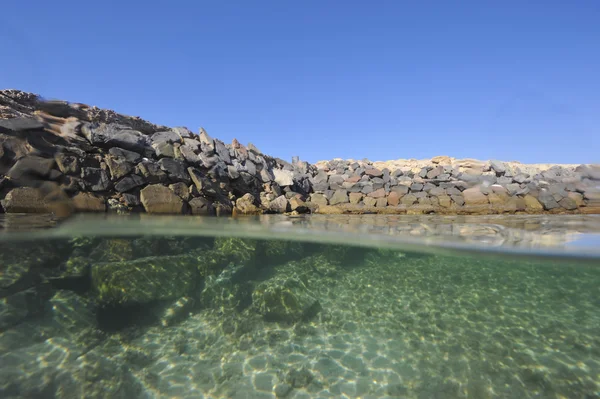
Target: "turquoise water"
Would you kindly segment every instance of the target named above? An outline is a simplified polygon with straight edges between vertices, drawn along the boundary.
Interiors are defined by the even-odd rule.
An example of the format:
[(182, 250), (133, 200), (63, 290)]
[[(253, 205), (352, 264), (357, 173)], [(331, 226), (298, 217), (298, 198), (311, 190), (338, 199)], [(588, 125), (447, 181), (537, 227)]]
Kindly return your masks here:
[(0, 236), (0, 398), (600, 398), (600, 252), (598, 248), (598, 218), (590, 217), (359, 217), (210, 219), (145, 217), (129, 218), (85, 218), (59, 223), (46, 219), (3, 219), (4, 232)]

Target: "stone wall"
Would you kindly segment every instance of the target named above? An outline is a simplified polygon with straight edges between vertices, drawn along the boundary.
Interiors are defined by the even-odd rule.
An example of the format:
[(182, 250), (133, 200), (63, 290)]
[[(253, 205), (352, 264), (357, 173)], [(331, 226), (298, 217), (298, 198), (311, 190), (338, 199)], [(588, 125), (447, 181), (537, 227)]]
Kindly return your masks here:
[(230, 144), (211, 138), (203, 128), (196, 134), (183, 127), (170, 128), (88, 105), (58, 101), (44, 101), (35, 95), (15, 90), (0, 90), (0, 198), (4, 212), (53, 212), (60, 215), (80, 211), (104, 211), (207, 215), (249, 214), (295, 212), (344, 213), (439, 213), (443, 214), (538, 213), (600, 213), (600, 168), (588, 165), (527, 165), (495, 161), (457, 160), (446, 156), (424, 161), (411, 160), (388, 162), (333, 160), (312, 165), (302, 161), (289, 162), (263, 154), (252, 143), (245, 146), (235, 140)]

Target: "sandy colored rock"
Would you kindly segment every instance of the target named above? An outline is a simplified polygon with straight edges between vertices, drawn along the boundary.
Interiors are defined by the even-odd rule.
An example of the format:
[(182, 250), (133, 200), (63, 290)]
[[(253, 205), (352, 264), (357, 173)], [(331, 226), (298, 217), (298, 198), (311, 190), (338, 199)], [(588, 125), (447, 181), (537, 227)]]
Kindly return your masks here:
[(543, 206), (534, 196), (530, 195), (526, 195), (524, 198), (527, 208), (528, 209), (536, 211), (541, 211), (545, 208)]
[(381, 198), (379, 198), (376, 200), (376, 204), (375, 206), (379, 208), (385, 207), (388, 205), (387, 198), (385, 197)]
[(488, 204), (488, 197), (480, 191), (479, 187), (475, 187), (464, 190), (462, 194), (463, 194), (465, 205), (470, 206), (479, 206)]
[(351, 204), (359, 204), (363, 197), (363, 194), (361, 193), (350, 193), (349, 196), (349, 200)]
[(438, 164), (447, 165), (451, 164), (452, 160), (449, 156), (436, 156), (431, 159), (431, 162), (434, 164)]
[(39, 189), (27, 187), (13, 188), (6, 196), (3, 202), (3, 208), (6, 213), (49, 213), (50, 211), (44, 199), (44, 194)]
[(147, 213), (166, 214), (181, 214), (183, 211), (183, 200), (175, 194), (167, 187), (157, 184), (150, 185), (141, 190), (140, 195), (141, 201)]
[(414, 194), (411, 193), (406, 195), (401, 198), (400, 202), (404, 205), (410, 206), (417, 202), (418, 199), (417, 198)]
[(377, 203), (377, 199), (370, 197), (364, 197), (363, 200), (364, 205), (368, 207), (375, 207)]
[(583, 195), (579, 193), (575, 192), (569, 192), (568, 195), (569, 198), (573, 199), (578, 207), (580, 207), (584, 205)]
[(77, 212), (106, 212), (106, 203), (104, 198), (88, 193), (81, 192), (76, 195), (72, 198), (73, 206)]
[(452, 206), (452, 201), (450, 196), (446, 195), (441, 195), (437, 197), (439, 205), (440, 206), (444, 208), (450, 208), (451, 204)]
[(326, 206), (328, 205), (328, 201), (326, 197), (322, 194), (317, 193), (313, 193), (312, 195), (311, 193), (310, 200), (311, 202), (320, 206)]

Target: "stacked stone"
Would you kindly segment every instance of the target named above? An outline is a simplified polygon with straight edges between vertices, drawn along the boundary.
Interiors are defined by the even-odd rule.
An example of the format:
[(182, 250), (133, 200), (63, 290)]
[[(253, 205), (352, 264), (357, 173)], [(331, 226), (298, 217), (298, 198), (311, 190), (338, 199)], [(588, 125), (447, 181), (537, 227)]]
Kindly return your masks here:
[(210, 137), (203, 128), (197, 135), (184, 127), (170, 128), (88, 105), (58, 101), (43, 101), (33, 94), (12, 90), (0, 91), (0, 198), (4, 212), (50, 212), (68, 214), (74, 211), (142, 211), (153, 213), (213, 215), (308, 212), (485, 214), (509, 212), (540, 213), (600, 213), (600, 168), (592, 165), (539, 167), (498, 161), (457, 160), (446, 156), (436, 157), (427, 162), (387, 162), (353, 161), (336, 159), (312, 165), (295, 158), (292, 163), (265, 155), (250, 143), (246, 147), (234, 139), (230, 145)]
[(448, 157), (436, 157), (426, 166), (415, 169), (407, 166), (391, 170), (387, 168), (378, 168), (370, 161), (353, 161), (335, 160), (322, 163), (310, 180), (313, 190), (309, 200), (321, 206), (345, 206), (347, 210), (370, 209), (376, 212), (381, 208), (396, 207), (398, 211), (403, 210), (419, 213), (482, 213), (523, 212), (534, 213), (547, 211), (552, 212), (575, 211), (598, 213), (600, 170), (592, 166), (582, 165), (576, 168), (570, 168), (557, 165), (542, 171), (527, 166), (515, 167), (500, 161), (483, 162), (472, 160), (455, 161)]
[[(37, 115), (0, 120), (0, 161), (4, 166), (0, 183), (0, 194), (5, 212), (43, 212), (51, 210), (52, 199), (48, 191), (65, 193), (72, 198), (71, 206), (77, 211), (103, 211), (107, 208), (126, 211), (141, 210), (146, 212), (175, 214), (188, 213), (200, 215), (215, 214), (230, 214), (235, 206), (237, 213), (283, 212), (305, 208), (301, 199), (310, 192), (308, 163), (299, 162), (294, 165), (262, 154), (254, 145), (249, 144), (247, 148), (234, 139), (231, 145), (210, 137), (203, 128), (198, 135), (183, 127), (167, 128), (107, 111), (103, 112), (78, 104), (37, 102), (29, 102), (37, 107), (29, 112)], [(49, 182), (53, 190), (46, 189)]]

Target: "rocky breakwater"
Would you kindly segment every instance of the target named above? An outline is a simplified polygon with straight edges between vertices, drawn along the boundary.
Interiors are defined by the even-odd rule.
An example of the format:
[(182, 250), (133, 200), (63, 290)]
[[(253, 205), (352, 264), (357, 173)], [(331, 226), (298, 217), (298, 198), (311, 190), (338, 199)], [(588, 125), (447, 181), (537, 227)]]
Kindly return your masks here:
[(592, 165), (527, 165), (516, 162), (482, 161), (441, 156), (428, 160), (403, 160), (384, 162), (358, 161), (338, 159), (311, 164), (296, 159), (291, 163), (264, 154), (251, 144), (245, 146), (234, 139), (230, 145), (212, 137), (202, 128), (197, 134), (184, 127), (169, 128), (100, 108), (62, 101), (45, 101), (33, 94), (14, 90), (2, 90), (0, 94), (0, 198), (4, 212), (52, 212), (61, 216), (77, 212), (104, 211), (205, 215), (216, 215), (303, 212), (327, 213), (462, 214), (529, 213), (600, 213), (600, 167)]
[(234, 139), (231, 145), (210, 137), (203, 128), (196, 134), (183, 127), (171, 128), (155, 125), (144, 120), (81, 104), (61, 101), (45, 101), (33, 94), (14, 90), (0, 91), (0, 197), (4, 212), (52, 212), (63, 215), (74, 212), (137, 211), (153, 213), (207, 215), (251, 214), (308, 210), (303, 201), (311, 192), (308, 177), (316, 173), (313, 166), (300, 162), (293, 167), (288, 163), (263, 154), (253, 145), (244, 146)]
[(381, 162), (342, 160), (323, 161), (316, 164), (319, 171), (310, 180), (312, 187), (311, 201), (321, 205), (320, 212), (335, 213), (359, 213), (363, 212), (419, 214), (424, 213), (453, 214), (538, 213), (600, 213), (600, 168), (596, 165), (554, 165), (548, 164), (528, 165), (517, 162), (485, 161), (470, 159), (456, 159), (440, 155), (430, 160), (404, 160)]

